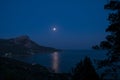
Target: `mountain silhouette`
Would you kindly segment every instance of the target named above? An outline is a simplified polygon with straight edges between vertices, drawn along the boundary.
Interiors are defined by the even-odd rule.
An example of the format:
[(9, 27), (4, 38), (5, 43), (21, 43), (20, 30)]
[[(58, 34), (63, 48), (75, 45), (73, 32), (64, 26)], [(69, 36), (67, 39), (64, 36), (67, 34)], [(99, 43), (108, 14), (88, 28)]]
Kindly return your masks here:
[(7, 39), (0, 39), (0, 54), (6, 54), (4, 53), (13, 54), (31, 54), (36, 53), (47, 52), (51, 52), (58, 51), (58, 49), (54, 49), (56, 48), (42, 46), (33, 41), (28, 37), (30, 36), (23, 35), (25, 36), (20, 36), (15, 38)]

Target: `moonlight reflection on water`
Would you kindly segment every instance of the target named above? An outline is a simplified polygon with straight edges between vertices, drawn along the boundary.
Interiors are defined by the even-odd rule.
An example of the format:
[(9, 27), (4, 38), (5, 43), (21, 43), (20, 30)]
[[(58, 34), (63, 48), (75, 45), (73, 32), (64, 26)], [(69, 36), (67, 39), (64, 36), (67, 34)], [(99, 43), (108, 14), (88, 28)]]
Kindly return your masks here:
[(52, 69), (54, 72), (58, 72), (59, 66), (59, 59), (58, 52), (54, 52), (52, 55), (52, 60), (53, 58), (52, 63)]

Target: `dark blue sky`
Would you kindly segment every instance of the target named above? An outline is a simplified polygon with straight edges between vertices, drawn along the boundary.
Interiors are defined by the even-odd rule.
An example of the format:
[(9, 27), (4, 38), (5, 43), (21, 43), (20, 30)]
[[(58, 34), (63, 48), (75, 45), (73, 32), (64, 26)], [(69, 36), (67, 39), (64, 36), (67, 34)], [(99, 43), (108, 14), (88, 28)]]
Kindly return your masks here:
[[(33, 40), (42, 45), (49, 46), (57, 48), (68, 49), (90, 49), (92, 45), (98, 44), (101, 40), (104, 40), (105, 34), (105, 30), (107, 27), (108, 23), (106, 19), (108, 14), (104, 9), (104, 4), (108, 3), (107, 2), (107, 0), (0, 0), (0, 38), (10, 38), (22, 35), (26, 35), (30, 36)], [(57, 31), (55, 32), (51, 31), (52, 25), (56, 25), (57, 27)]]

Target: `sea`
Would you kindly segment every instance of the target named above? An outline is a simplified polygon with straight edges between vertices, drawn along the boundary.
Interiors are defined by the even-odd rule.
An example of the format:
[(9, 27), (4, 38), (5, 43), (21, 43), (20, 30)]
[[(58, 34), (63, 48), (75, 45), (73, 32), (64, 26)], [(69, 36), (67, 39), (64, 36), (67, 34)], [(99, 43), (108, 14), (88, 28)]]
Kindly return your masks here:
[(55, 72), (58, 73), (68, 73), (72, 71), (72, 69), (74, 69), (77, 64), (87, 56), (90, 57), (91, 60), (94, 66), (95, 65), (97, 64), (93, 61), (96, 60), (101, 60), (106, 58), (106, 55), (107, 51), (103, 50), (62, 50), (64, 51), (49, 53), (35, 53), (31, 55), (27, 55), (26, 57), (26, 55), (18, 56), (13, 56), (14, 59), (25, 62), (32, 64), (32, 65), (39, 64), (43, 66), (44, 66), (50, 70)]

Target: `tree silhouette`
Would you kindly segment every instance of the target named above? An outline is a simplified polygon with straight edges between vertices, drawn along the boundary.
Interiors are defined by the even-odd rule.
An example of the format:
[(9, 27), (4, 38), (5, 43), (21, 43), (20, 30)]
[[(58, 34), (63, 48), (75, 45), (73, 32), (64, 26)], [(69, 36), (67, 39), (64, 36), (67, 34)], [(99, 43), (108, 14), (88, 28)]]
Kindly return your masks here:
[(99, 80), (99, 77), (96, 72), (93, 66), (89, 57), (86, 57), (84, 60), (77, 64), (76, 68), (73, 70), (73, 73), (72, 80)]
[(99, 62), (99, 65), (103, 66), (101, 67), (105, 66), (110, 67), (106, 69), (102, 75), (102, 77), (107, 75), (109, 74), (113, 76), (109, 77), (106, 78), (108, 78), (115, 79), (113, 80), (118, 80), (118, 76), (116, 75), (119, 75), (115, 73), (118, 73), (116, 72), (120, 70), (120, 64), (117, 63), (120, 61), (120, 0), (109, 0), (109, 1), (104, 7), (104, 9), (110, 10), (111, 12), (108, 17), (109, 25), (107, 29), (106, 28), (106, 32), (108, 32), (111, 34), (107, 36), (106, 37), (106, 41), (102, 41), (100, 44), (100, 47), (103, 49), (107, 49), (108, 51), (108, 58), (104, 60)]
[(109, 3), (104, 6), (105, 9), (112, 10), (113, 12), (109, 14), (108, 18), (109, 24), (108, 29), (107, 27), (106, 32), (109, 32), (111, 34), (106, 37), (106, 41), (102, 41), (100, 45), (100, 47), (104, 48), (109, 50), (109, 58), (111, 62), (115, 62), (120, 60), (120, 1), (118, 0), (110, 0)]

